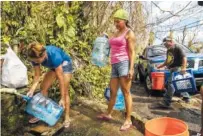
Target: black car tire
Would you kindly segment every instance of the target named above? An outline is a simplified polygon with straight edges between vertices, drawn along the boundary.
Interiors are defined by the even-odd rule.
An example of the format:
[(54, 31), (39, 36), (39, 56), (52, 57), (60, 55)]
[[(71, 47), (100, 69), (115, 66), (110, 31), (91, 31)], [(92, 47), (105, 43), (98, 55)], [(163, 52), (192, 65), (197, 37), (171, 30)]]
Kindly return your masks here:
[(143, 73), (139, 67), (138, 70), (140, 83), (144, 83), (145, 82), (145, 78), (143, 74)]
[(149, 74), (146, 74), (144, 82), (144, 86), (147, 93), (150, 95), (152, 94), (152, 86), (150, 85), (152, 85), (151, 81), (151, 77), (150, 79)]
[[(152, 95), (164, 97), (163, 96), (165, 92), (165, 89), (161, 91), (157, 91), (152, 89), (152, 82), (150, 77), (149, 74), (146, 74), (145, 79), (144, 86), (145, 90), (148, 94), (150, 96), (154, 96)], [(165, 87), (166, 89), (166, 86)]]

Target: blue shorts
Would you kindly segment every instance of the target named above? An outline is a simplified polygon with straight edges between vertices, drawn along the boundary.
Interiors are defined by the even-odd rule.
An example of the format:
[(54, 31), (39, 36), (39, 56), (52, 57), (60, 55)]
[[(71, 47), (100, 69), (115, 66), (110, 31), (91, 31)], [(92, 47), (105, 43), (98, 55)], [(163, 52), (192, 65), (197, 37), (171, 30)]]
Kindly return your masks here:
[[(62, 63), (63, 73), (65, 74), (69, 74), (73, 73), (74, 68), (73, 70), (73, 68), (72, 61), (65, 61)], [(50, 69), (53, 71), (55, 71), (55, 69)]]
[(122, 77), (123, 76), (127, 76), (129, 71), (129, 61), (127, 60), (125, 61), (124, 61), (114, 64), (112, 64), (111, 78)]

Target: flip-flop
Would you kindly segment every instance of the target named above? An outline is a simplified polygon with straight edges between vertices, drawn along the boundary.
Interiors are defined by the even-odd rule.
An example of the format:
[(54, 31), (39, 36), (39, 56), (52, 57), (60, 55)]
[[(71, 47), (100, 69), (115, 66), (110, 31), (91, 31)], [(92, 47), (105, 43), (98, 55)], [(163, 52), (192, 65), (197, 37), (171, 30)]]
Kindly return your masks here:
[(63, 125), (64, 127), (65, 128), (69, 128), (70, 126), (70, 121), (64, 121)]
[(101, 120), (108, 121), (112, 120), (112, 118), (107, 116), (108, 115), (102, 114), (100, 115), (99, 116), (98, 114), (97, 119)]
[(39, 122), (40, 120), (39, 119), (34, 117), (35, 118), (31, 118), (29, 121), (29, 123), (33, 124)]
[(133, 127), (132, 123), (125, 123), (127, 124), (123, 124), (120, 128), (120, 131), (126, 131)]

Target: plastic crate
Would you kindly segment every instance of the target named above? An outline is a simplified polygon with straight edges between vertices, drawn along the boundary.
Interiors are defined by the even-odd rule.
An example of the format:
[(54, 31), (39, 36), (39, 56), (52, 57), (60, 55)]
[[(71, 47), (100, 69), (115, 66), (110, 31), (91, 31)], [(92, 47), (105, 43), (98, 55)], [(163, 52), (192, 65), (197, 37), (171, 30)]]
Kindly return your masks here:
[(172, 76), (172, 82), (177, 93), (178, 92), (195, 92), (197, 91), (196, 84), (192, 70), (187, 70), (186, 73), (190, 73), (191, 75), (191, 77), (187, 77), (180, 79), (175, 79), (176, 76), (181, 75), (183, 75), (179, 72), (174, 72)]

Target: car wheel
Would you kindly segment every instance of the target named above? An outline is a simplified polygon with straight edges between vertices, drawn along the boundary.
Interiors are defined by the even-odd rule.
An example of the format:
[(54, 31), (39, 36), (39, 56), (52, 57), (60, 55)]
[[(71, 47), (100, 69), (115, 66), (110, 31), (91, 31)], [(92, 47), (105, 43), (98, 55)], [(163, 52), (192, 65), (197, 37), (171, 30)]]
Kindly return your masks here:
[(145, 77), (145, 89), (148, 94), (151, 95), (152, 91), (152, 83), (149, 75), (148, 73)]
[(143, 74), (142, 73), (140, 69), (138, 69), (139, 77), (140, 83), (144, 83), (145, 79)]

